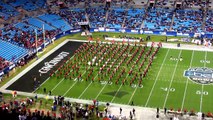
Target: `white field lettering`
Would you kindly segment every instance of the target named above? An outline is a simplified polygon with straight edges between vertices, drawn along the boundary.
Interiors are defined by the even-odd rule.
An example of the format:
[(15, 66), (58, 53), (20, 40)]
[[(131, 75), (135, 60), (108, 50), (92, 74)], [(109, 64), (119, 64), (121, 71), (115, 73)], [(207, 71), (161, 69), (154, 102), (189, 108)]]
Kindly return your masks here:
[(44, 74), (48, 73), (52, 68), (56, 65), (67, 56), (70, 54), (67, 52), (63, 52), (65, 51), (62, 52), (52, 60), (48, 62), (45, 62), (44, 65), (46, 65), (42, 67), (39, 71), (39, 73)]

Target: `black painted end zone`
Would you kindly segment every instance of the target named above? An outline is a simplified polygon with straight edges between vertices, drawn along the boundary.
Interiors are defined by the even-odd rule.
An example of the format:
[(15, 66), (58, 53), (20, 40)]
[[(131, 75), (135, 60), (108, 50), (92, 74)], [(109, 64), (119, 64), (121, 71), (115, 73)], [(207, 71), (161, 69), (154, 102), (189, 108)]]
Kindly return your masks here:
[[(36, 80), (41, 82), (39, 83), (41, 84), (46, 80), (47, 80), (49, 76), (51, 71), (53, 71), (57, 70), (58, 66), (59, 66), (64, 63), (64, 61), (68, 59), (69, 58), (74, 55), (75, 50), (78, 49), (79, 46), (83, 44), (83, 42), (76, 42), (70, 41), (68, 42), (57, 50), (50, 55), (34, 67), (21, 77), (11, 85), (7, 88), (5, 89), (9, 90), (13, 90), (25, 92), (33, 92), (35, 90), (34, 85), (34, 77), (36, 77)], [(69, 55), (65, 57), (55, 66), (47, 73), (43, 74), (40, 76), (39, 70), (46, 65), (43, 64), (52, 60), (62, 52), (68, 52), (69, 54)]]

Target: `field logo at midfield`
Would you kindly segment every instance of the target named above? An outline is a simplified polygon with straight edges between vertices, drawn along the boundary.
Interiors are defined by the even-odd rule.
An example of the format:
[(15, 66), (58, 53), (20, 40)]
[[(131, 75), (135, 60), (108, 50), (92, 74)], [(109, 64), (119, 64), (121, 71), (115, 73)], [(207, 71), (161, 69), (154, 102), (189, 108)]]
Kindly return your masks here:
[(202, 68), (198, 67), (196, 68), (190, 68), (187, 70), (185, 70), (184, 75), (184, 76), (189, 78), (191, 80), (197, 83), (204, 84), (209, 84), (213, 83), (213, 69), (211, 68), (206, 68), (200, 67)]

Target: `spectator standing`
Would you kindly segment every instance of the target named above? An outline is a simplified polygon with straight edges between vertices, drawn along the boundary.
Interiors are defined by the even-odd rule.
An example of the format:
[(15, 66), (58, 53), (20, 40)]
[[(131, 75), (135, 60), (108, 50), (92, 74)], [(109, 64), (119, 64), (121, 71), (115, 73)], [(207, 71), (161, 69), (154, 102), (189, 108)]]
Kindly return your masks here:
[(122, 114), (122, 108), (120, 106), (120, 114)]
[(135, 117), (135, 109), (133, 107), (133, 114)]

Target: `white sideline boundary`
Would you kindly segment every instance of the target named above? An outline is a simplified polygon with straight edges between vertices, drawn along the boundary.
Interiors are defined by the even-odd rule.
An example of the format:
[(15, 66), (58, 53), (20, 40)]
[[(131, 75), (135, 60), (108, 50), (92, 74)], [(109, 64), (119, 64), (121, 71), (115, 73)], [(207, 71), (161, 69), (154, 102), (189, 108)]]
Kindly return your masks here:
[[(12, 91), (10, 90), (6, 90), (7, 86), (8, 87), (21, 77), (38, 64), (42, 61), (48, 56), (70, 41), (83, 42), (89, 42), (85, 40), (79, 40), (67, 39), (51, 50), (47, 53), (32, 64), (21, 72), (16, 76), (9, 81), (3, 86), (0, 89), (1, 92), (11, 94)], [(122, 104), (110, 103), (110, 107), (122, 107), (124, 112), (125, 109), (132, 108), (130, 109), (135, 108), (136, 110), (136, 115), (137, 113), (139, 114), (135, 116), (137, 120), (155, 120), (156, 110), (156, 108), (150, 108), (138, 106), (134, 106), (126, 105)], [(209, 47), (193, 45), (187, 45), (181, 44), (181, 47), (177, 47), (177, 45), (176, 44), (162, 43), (164, 49), (165, 48), (174, 49), (187, 50), (202, 51), (206, 51), (213, 52), (213, 47)], [(20, 95), (31, 97), (35, 97), (36, 94), (39, 98), (47, 98), (47, 96), (47, 95), (42, 94), (30, 93), (18, 91), (17, 90), (17, 94)], [(71, 98), (65, 97), (65, 100), (72, 102), (77, 102), (85, 104), (91, 104), (93, 103), (92, 100), (88, 100)], [(104, 105), (107, 103), (105, 102), (99, 101), (100, 104)], [(49, 96), (48, 98), (50, 99), (54, 99), (54, 96)], [(148, 42), (147, 46), (151, 46), (151, 42)], [(105, 85), (102, 89), (103, 89), (107, 86)], [(128, 117), (129, 112), (128, 110), (127, 115)], [(192, 119), (194, 120), (198, 120), (197, 117), (196, 119)], [(107, 42), (103, 42), (101, 43), (105, 43)], [(143, 115), (140, 113), (144, 113)], [(100, 94), (102, 91), (101, 89)], [(97, 98), (99, 95), (96, 97)], [(137, 112), (139, 111), (139, 113)]]

